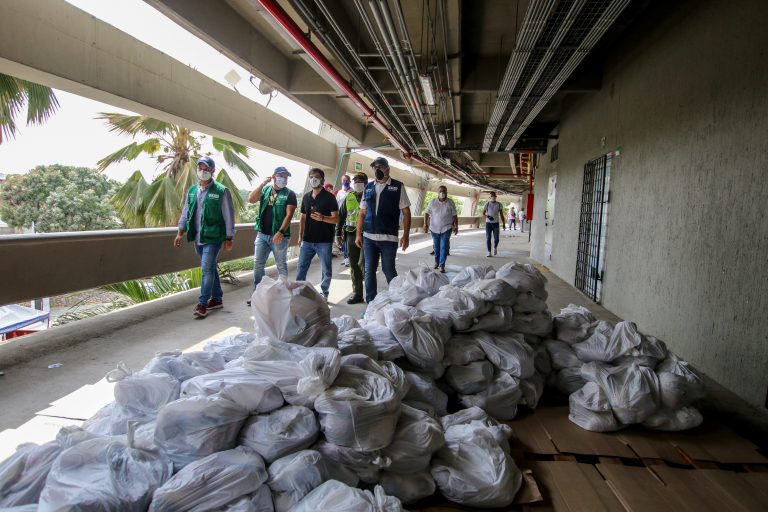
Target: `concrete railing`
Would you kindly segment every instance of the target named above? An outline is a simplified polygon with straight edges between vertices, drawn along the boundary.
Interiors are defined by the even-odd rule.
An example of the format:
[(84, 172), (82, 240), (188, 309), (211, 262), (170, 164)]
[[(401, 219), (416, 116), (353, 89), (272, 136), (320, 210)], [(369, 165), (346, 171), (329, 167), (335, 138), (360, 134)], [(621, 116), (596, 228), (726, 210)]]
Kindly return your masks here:
[[(151, 228), (102, 231), (0, 236), (0, 267), (4, 272), (3, 283), (0, 287), (0, 305), (75, 292), (117, 282), (187, 269), (199, 266), (199, 259), (188, 243), (176, 250), (172, 247), (177, 228)], [(232, 252), (221, 252), (220, 261), (242, 258), (252, 255), (255, 232), (252, 224), (239, 224), (236, 228), (235, 242)], [(480, 217), (460, 217), (460, 226), (477, 226)], [(298, 225), (296, 220), (291, 226), (292, 233), (291, 246), (297, 245)], [(413, 217), (412, 230), (423, 226), (423, 217)]]

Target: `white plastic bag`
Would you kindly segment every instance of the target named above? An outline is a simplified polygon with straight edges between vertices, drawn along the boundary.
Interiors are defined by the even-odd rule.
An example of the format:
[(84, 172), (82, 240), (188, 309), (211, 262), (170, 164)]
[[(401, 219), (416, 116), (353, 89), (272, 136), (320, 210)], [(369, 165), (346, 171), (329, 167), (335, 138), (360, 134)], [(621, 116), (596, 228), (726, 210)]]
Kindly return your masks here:
[(251, 414), (269, 412), (282, 406), (284, 402), (281, 392), (275, 385), (241, 367), (242, 368), (230, 368), (214, 373), (195, 377), (184, 382), (181, 389), (181, 397), (198, 396), (209, 396), (217, 394), (222, 397), (230, 400), (244, 408)]
[(582, 428), (586, 430), (597, 432), (609, 432), (619, 430), (621, 426), (614, 416), (609, 402), (607, 396), (597, 384), (593, 382), (587, 382), (584, 386), (577, 391), (571, 394), (569, 398), (569, 420)]
[(392, 473), (385, 471), (381, 474), (380, 484), (386, 494), (400, 499), (403, 504), (407, 505), (428, 497), (434, 494), (436, 487), (435, 481), (428, 469), (407, 474)]
[(597, 383), (605, 393), (611, 405), (613, 413), (622, 424), (642, 423), (656, 411), (660, 403), (659, 394), (659, 381), (655, 372), (649, 368), (635, 363), (615, 367), (596, 362), (584, 364), (581, 371), (582, 375), (586, 380)]
[(15, 453), (0, 463), (0, 507), (12, 507), (29, 504), (37, 503), (49, 472), (55, 459), (65, 450), (86, 440), (93, 439), (94, 435), (78, 427), (63, 427), (57, 434), (56, 439), (42, 445), (27, 443), (18, 446)]
[(351, 487), (357, 486), (358, 478), (352, 471), (325, 458), (320, 452), (313, 450), (303, 450), (285, 456), (275, 461), (269, 466), (269, 479), (267, 483), (272, 492), (274, 507), (275, 512), (286, 512), (316, 487), (329, 480), (337, 480)]
[(73, 510), (82, 512), (111, 510), (143, 512), (147, 510), (153, 495), (173, 474), (173, 464), (164, 454), (147, 452), (133, 447), (130, 433), (127, 441), (124, 436), (108, 437), (99, 437), (79, 443), (64, 451), (54, 462), (40, 496), (38, 510), (45, 512), (67, 512)]
[(522, 335), (512, 333), (508, 334), (496, 333), (492, 334), (481, 331), (472, 334), (485, 353), (488, 360), (496, 367), (518, 378), (528, 378), (535, 372), (533, 348), (525, 342)]
[(463, 287), (473, 282), (484, 279), (491, 279), (495, 277), (495, 271), (493, 266), (487, 265), (470, 265), (462, 268), (456, 276), (451, 281), (451, 285), (459, 287)]
[(621, 322), (614, 327), (610, 321), (599, 321), (593, 332), (584, 342), (574, 344), (573, 348), (577, 356), (584, 362), (598, 361), (605, 362), (612, 362), (641, 344), (642, 338), (633, 322)]
[(479, 299), (499, 305), (512, 306), (516, 300), (518, 292), (508, 283), (502, 279), (496, 278), (491, 279), (483, 279), (469, 283), (464, 288), (464, 290)]
[(342, 355), (357, 354), (364, 354), (373, 358), (378, 358), (378, 350), (367, 330), (361, 328), (352, 328), (340, 334), (337, 343)]
[(516, 262), (509, 262), (496, 271), (496, 278), (504, 279), (508, 283), (519, 293), (530, 292), (545, 301), (548, 295), (545, 289), (546, 279), (532, 264), (523, 264)]
[(520, 403), (532, 409), (536, 408), (543, 394), (545, 386), (545, 379), (540, 373), (534, 373), (532, 376), (526, 379), (521, 379), (520, 384), (522, 395)]
[(468, 394), (477, 393), (487, 388), (493, 378), (494, 368), (490, 362), (486, 360), (470, 362), (465, 365), (455, 365), (448, 368), (445, 375), (445, 379), (452, 388), (458, 392), (464, 394)]
[(515, 302), (512, 308), (515, 313), (539, 313), (544, 312), (547, 308), (546, 301), (540, 298), (531, 292), (527, 291), (518, 294)]
[(445, 442), (443, 431), (440, 424), (426, 413), (420, 410), (401, 404), (401, 412), (392, 442), (381, 451), (382, 455), (389, 457), (392, 462), (387, 471), (394, 473), (411, 473), (427, 469), (433, 453), (443, 446)]
[[(390, 285), (390, 289), (385, 291), (379, 292), (374, 299), (374, 300), (368, 303), (363, 317), (366, 324), (370, 322), (375, 322), (381, 325), (385, 325), (384, 317), (384, 313), (391, 305), (402, 305), (399, 298), (392, 291), (393, 289)], [(397, 277), (392, 280), (394, 283)]]
[(254, 344), (249, 347), (244, 356), (246, 360), (242, 367), (276, 385), (282, 393), (285, 400), (292, 405), (312, 407), (316, 398), (334, 382), (340, 367), (340, 352), (337, 348), (321, 347), (308, 347), (276, 341), (270, 341), (264, 344)]
[(613, 363), (617, 365), (634, 362), (655, 369), (659, 362), (666, 358), (668, 353), (667, 348), (665, 343), (653, 336), (641, 335), (641, 343), (623, 355), (614, 360)]
[(590, 328), (596, 321), (590, 310), (584, 307), (570, 304), (565, 308), (561, 309), (560, 313), (553, 318), (554, 329), (557, 339), (570, 344), (578, 343), (585, 340), (590, 333)]
[(164, 373), (170, 375), (183, 382), (188, 379), (196, 376), (219, 371), (224, 369), (225, 362), (223, 357), (219, 354), (214, 352), (201, 351), (185, 353), (178, 351), (171, 351), (169, 352), (160, 352), (145, 366), (143, 370), (150, 373)]
[(466, 334), (455, 334), (445, 343), (443, 364), (447, 367), (455, 365), (462, 365), (485, 359), (485, 353), (479, 345), (474, 336)]
[(409, 401), (422, 402), (430, 405), (440, 417), (446, 414), (448, 398), (445, 392), (438, 388), (432, 378), (415, 372), (405, 372), (406, 378), (410, 385), (410, 387), (403, 400)]
[(377, 351), (377, 359), (381, 360), (392, 361), (404, 356), (403, 350), (398, 341), (387, 327), (376, 322), (368, 322), (362, 327), (368, 332)]
[(337, 328), (330, 320), (330, 311), (326, 300), (314, 287), (311, 283), (305, 281), (297, 282), (281, 277), (277, 281), (265, 276), (253, 292), (251, 304), (255, 320), (254, 325), (256, 333), (274, 340), (306, 346), (334, 346), (337, 338)]
[(310, 409), (300, 406), (286, 406), (267, 414), (250, 416), (240, 432), (238, 443), (249, 447), (257, 452), (267, 463), (271, 463), (277, 459), (293, 452), (307, 448), (315, 442), (319, 434), (319, 427), (316, 417)]
[(429, 268), (422, 264), (421, 266), (411, 269), (402, 275), (403, 279), (401, 290), (409, 286), (421, 288), (425, 290), (428, 296), (436, 294), (442, 286), (449, 284), (449, 280), (446, 275)]
[(555, 377), (555, 386), (562, 394), (569, 395), (577, 391), (583, 387), (586, 382), (585, 378), (583, 377), (581, 367), (575, 367), (571, 368), (564, 368), (556, 372)]
[(418, 303), (417, 308), (433, 316), (450, 320), (454, 329), (459, 330), (467, 329), (472, 326), (476, 317), (487, 312), (491, 305), (462, 289), (446, 284), (437, 294), (428, 297)]
[(345, 512), (402, 512), (402, 507), (399, 499), (387, 495), (381, 486), (376, 486), (373, 494), (369, 491), (353, 488), (335, 480), (329, 480), (313, 490), (291, 509), (291, 512), (318, 512), (322, 511)]
[(204, 347), (204, 351), (214, 352), (220, 354), (227, 363), (238, 358), (243, 355), (247, 347), (257, 339), (256, 334), (245, 332), (233, 334), (220, 339), (207, 342)]
[(533, 346), (534, 354), (534, 364), (535, 370), (545, 378), (552, 372), (552, 361), (550, 357), (549, 352), (544, 344)]
[(351, 470), (364, 482), (369, 484), (373, 484), (379, 481), (381, 470), (389, 467), (392, 462), (390, 458), (382, 455), (379, 450), (367, 451), (361, 451), (350, 448), (335, 445), (324, 440), (321, 440), (311, 448), (321, 453), (327, 458)]
[(155, 492), (149, 511), (150, 512), (209, 510), (226, 505), (242, 497), (257, 491), (267, 481), (267, 473), (262, 458), (250, 448), (239, 446), (233, 449), (217, 452), (190, 464), (176, 474)]
[(405, 306), (390, 306), (384, 313), (386, 326), (390, 329), (400, 344), (408, 361), (419, 368), (426, 369), (431, 369), (442, 361), (444, 353), (444, 343), (450, 336), (450, 325), (440, 321), (419, 310)]
[(494, 306), (491, 310), (484, 315), (476, 317), (470, 327), (462, 331), (469, 332), (481, 331), (492, 332), (508, 332), (511, 328), (513, 317), (513, 312), (511, 307), (507, 306)]
[(472, 425), (454, 425), (445, 431), (446, 446), (438, 451), (432, 463), (431, 473), (442, 494), (450, 500), (463, 505), (492, 508), (510, 506), (522, 483), (522, 475), (512, 459), (500, 446), (486, 428)]
[(152, 373), (144, 371), (134, 373), (121, 361), (116, 369), (106, 374), (106, 381), (115, 383), (114, 392), (116, 406), (111, 430), (113, 434), (126, 434), (126, 421), (133, 420), (144, 423), (155, 419), (160, 409), (168, 403), (179, 398), (180, 381), (167, 373)]
[(460, 401), (467, 407), (475, 406), (479, 407), (495, 418), (502, 420), (509, 420), (515, 418), (517, 411), (517, 406), (522, 397), (522, 393), (518, 379), (502, 371), (497, 371), (495, 376), (489, 387), (481, 392), (476, 394), (466, 395), (460, 395)]
[(656, 369), (660, 386), (660, 399), (663, 406), (675, 410), (691, 404), (705, 396), (704, 385), (698, 374), (690, 367), (688, 363), (680, 359), (675, 355), (670, 353), (667, 358), (658, 365)]
[(580, 368), (583, 363), (576, 355), (571, 346), (564, 342), (557, 340), (545, 340), (543, 343), (550, 355), (552, 369), (559, 370), (566, 368)]
[(552, 317), (550, 311), (546, 310), (545, 311), (532, 313), (515, 313), (510, 326), (510, 329), (515, 332), (543, 337), (548, 336), (552, 330)]
[(383, 448), (391, 442), (399, 414), (400, 402), (397, 390), (389, 379), (375, 373), (351, 366), (342, 366), (332, 388), (328, 389), (315, 400), (315, 409), (318, 413), (320, 424), (327, 440), (332, 443), (361, 450), (375, 450)]
[(361, 327), (360, 323), (356, 319), (349, 315), (344, 314), (339, 317), (333, 318), (330, 320), (337, 326), (338, 334), (340, 335), (348, 330)]
[(342, 357), (342, 365), (354, 366), (361, 369), (377, 374), (389, 380), (395, 389), (396, 395), (401, 400), (406, 394), (410, 388), (410, 384), (407, 380), (405, 372), (399, 366), (392, 362), (388, 361), (376, 361), (370, 357), (362, 354), (356, 354)]
[(703, 422), (703, 418), (700, 412), (695, 407), (689, 406), (684, 406), (677, 410), (661, 407), (643, 422), (643, 426), (650, 429), (666, 431), (679, 431), (688, 430), (697, 427)]
[(502, 423), (491, 417), (482, 409), (476, 406), (465, 409), (460, 410), (454, 414), (443, 416), (440, 421), (444, 431), (455, 425), (470, 425), (483, 427), (488, 430), (499, 445), (503, 448), (506, 453), (510, 452), (509, 441), (513, 434), (513, 429), (508, 424)]
[(216, 509), (216, 512), (274, 512), (274, 508), (271, 491), (267, 485), (263, 484), (258, 490), (248, 496), (244, 496), (220, 508)]
[(243, 423), (248, 415), (248, 411), (230, 400), (216, 396), (195, 396), (177, 400), (166, 405), (160, 412), (156, 420), (155, 437), (155, 444), (166, 452), (173, 462), (177, 470), (194, 461), (216, 452), (233, 448), (236, 444), (238, 434)]

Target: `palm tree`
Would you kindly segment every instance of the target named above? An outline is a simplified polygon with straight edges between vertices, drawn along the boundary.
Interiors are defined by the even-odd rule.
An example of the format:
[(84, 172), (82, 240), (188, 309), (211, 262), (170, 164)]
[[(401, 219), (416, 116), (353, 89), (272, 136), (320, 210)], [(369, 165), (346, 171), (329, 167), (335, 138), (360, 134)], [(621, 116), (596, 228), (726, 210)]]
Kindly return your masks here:
[(27, 104), (27, 124), (41, 124), (51, 117), (59, 107), (58, 101), (52, 89), (41, 85), (0, 73), (0, 144), (6, 139), (10, 139), (15, 137), (17, 130), (16, 119), (20, 113), (25, 103)]
[[(163, 171), (150, 183), (146, 182), (140, 172), (136, 171), (111, 200), (119, 215), (127, 227), (167, 226), (175, 224), (180, 214), (185, 193), (196, 181), (196, 160), (203, 155), (201, 148), (204, 135), (194, 135), (189, 129), (145, 116), (113, 113), (101, 113), (97, 118), (105, 121), (110, 131), (133, 136), (147, 136), (145, 140), (132, 143), (101, 159), (97, 164), (100, 171), (117, 162), (134, 160), (143, 154), (152, 156)], [(212, 145), (223, 157), (226, 164), (244, 174), (249, 181), (259, 175), (242, 157), (248, 157), (249, 151), (246, 146), (222, 139), (213, 136)], [(230, 189), (236, 212), (244, 211), (245, 205), (234, 184), (225, 169), (219, 168), (215, 179)]]

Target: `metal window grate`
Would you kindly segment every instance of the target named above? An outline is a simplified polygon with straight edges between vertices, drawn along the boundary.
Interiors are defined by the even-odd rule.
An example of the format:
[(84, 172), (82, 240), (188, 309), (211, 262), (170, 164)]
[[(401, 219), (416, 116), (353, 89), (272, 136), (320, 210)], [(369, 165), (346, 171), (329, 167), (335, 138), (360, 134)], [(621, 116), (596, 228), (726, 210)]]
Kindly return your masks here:
[(559, 152), (559, 143), (552, 146), (552, 147), (550, 151), (550, 162), (552, 163), (558, 160)]
[(604, 241), (606, 233), (608, 190), (607, 184), (609, 180), (612, 159), (612, 155), (603, 155), (587, 163), (584, 168), (584, 175), (580, 216), (579, 233), (575, 282), (575, 286), (595, 302), (600, 302), (602, 285), (604, 256)]

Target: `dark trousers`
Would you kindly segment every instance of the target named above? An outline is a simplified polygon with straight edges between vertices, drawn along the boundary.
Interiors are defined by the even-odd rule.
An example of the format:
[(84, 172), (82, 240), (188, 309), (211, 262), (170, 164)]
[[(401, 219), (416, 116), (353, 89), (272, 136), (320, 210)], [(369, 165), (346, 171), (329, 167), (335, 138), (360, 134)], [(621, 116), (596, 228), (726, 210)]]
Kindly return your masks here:
[(377, 282), (376, 273), (378, 269), (379, 259), (381, 259), (382, 269), (388, 284), (397, 274), (395, 263), (398, 242), (382, 241), (375, 241), (363, 236), (364, 268), (365, 296), (365, 302), (370, 302), (377, 296)]
[(354, 232), (345, 232), (345, 243), (349, 259), (353, 293), (356, 296), (363, 297), (363, 271), (365, 259), (363, 250), (357, 247), (355, 243), (356, 233)]
[(491, 239), (493, 235), (494, 241), (493, 248), (497, 247), (499, 243), (499, 223), (495, 223), (487, 222), (485, 226), (486, 226), (486, 240), (487, 248), (488, 252), (491, 252), (492, 245), (491, 244)]

